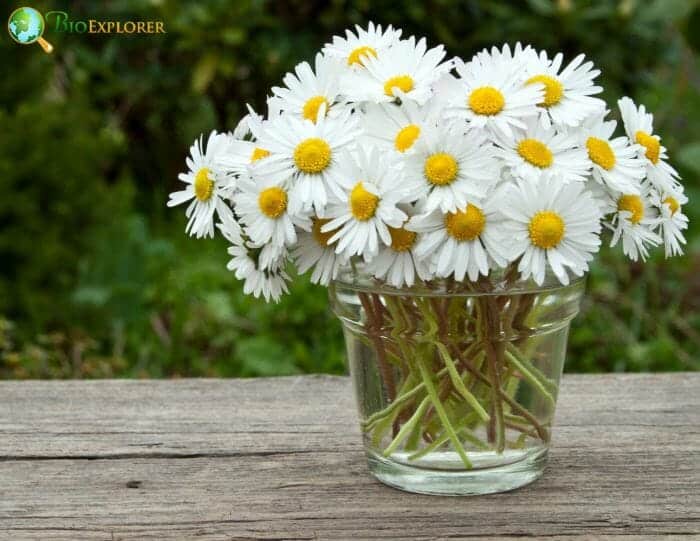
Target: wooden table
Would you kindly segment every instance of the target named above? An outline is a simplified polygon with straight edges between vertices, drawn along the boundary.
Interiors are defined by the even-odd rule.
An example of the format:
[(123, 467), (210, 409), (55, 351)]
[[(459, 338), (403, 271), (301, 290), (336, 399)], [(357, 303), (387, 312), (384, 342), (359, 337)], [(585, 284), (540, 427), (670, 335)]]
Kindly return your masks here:
[(448, 498), (407, 494), (381, 485), (367, 473), (349, 380), (344, 377), (314, 376), (240, 380), (103, 381), (52, 381), (0, 382), (0, 540), (227, 539), (482, 539), (530, 537), (538, 539), (700, 539), (700, 373), (644, 375), (566, 376), (561, 394), (549, 467), (542, 480), (512, 493), (479, 497)]

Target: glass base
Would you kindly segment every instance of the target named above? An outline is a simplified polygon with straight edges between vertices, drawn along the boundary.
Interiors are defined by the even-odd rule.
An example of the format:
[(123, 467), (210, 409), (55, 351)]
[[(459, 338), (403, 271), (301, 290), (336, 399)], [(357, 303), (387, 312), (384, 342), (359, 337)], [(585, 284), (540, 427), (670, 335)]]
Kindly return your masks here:
[[(547, 448), (541, 448), (527, 452), (519, 452), (517, 458), (491, 453), (469, 453), (475, 469), (458, 471), (450, 467), (452, 462), (445, 468), (439, 468), (436, 461), (433, 468), (410, 466), (382, 456), (372, 452), (368, 452), (368, 465), (373, 476), (386, 485), (406, 491), (420, 494), (461, 496), (466, 495), (482, 495), (510, 491), (526, 485), (541, 477), (547, 458)], [(501, 465), (493, 465), (497, 456)]]

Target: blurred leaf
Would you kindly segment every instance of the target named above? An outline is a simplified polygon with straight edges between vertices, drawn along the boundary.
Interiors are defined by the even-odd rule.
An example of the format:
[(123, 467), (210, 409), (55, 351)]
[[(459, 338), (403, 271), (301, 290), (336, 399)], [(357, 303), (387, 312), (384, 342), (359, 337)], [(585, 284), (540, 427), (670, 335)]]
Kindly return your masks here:
[(696, 52), (700, 51), (700, 7), (696, 6), (695, 7), (689, 16), (684, 26), (683, 33), (687, 42)]
[(650, 2), (640, 2), (638, 9), (639, 9), (640, 18), (645, 21), (662, 22), (676, 22), (686, 17), (688, 17), (698, 4), (698, 0), (654, 0)]
[(553, 0), (527, 0), (527, 2), (534, 12), (540, 15), (544, 15), (546, 16), (554, 14), (556, 10)]
[(677, 154), (677, 159), (679, 163), (696, 173), (700, 173), (700, 141), (690, 143), (682, 147)]
[(211, 82), (216, 72), (219, 60), (217, 53), (208, 53), (201, 58), (194, 68), (192, 76), (192, 86), (194, 91), (200, 94), (204, 92)]
[(243, 361), (243, 375), (265, 376), (284, 375), (288, 375), (298, 373), (298, 369), (294, 365), (289, 355), (279, 343), (262, 336), (256, 336), (241, 341), (238, 345), (239, 354)]

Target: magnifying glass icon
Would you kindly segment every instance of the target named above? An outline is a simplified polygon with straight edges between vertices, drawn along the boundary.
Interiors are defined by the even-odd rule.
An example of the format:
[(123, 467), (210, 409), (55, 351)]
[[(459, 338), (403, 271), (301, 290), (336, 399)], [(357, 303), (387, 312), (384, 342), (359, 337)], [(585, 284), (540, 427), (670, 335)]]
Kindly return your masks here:
[(8, 31), (13, 40), (21, 44), (26, 45), (31, 44), (36, 42), (41, 46), (45, 53), (51, 53), (54, 47), (46, 40), (42, 36), (45, 29), (45, 22), (43, 17), (40, 12), (33, 8), (29, 7), (20, 7), (13, 11), (8, 20)]

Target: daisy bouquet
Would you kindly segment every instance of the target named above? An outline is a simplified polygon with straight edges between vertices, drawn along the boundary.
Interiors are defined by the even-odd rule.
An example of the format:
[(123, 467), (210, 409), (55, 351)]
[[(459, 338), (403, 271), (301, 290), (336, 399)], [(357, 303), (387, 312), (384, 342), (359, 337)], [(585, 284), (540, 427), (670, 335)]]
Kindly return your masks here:
[[(358, 318), (367, 328), (362, 340), (381, 378), (382, 400), (367, 410), (362, 426), (383, 457), (404, 449), (415, 459), (447, 444), (467, 469), (473, 465), (466, 449), (488, 448), (500, 453), (529, 439), (547, 442), (550, 412), (539, 416), (518, 401), (524, 383), (544, 404), (555, 401), (557, 375), (547, 376), (523, 338), (541, 303), (536, 295), (503, 296), (510, 291), (579, 283), (603, 241), (619, 246), (632, 261), (647, 258), (650, 248), (663, 245), (667, 256), (680, 255), (688, 220), (681, 209), (688, 199), (645, 107), (623, 97), (617, 104), (623, 130), (612, 120), (595, 79), (601, 73), (581, 54), (566, 64), (563, 57), (518, 44), (479, 52), (468, 61), (447, 57), (443, 45), (429, 48), (425, 39), (403, 38), (400, 29), (371, 25), (334, 37), (310, 63), (302, 62), (270, 93), (264, 115), (251, 110), (231, 133), (213, 133), (194, 142), (180, 178), (186, 187), (170, 196), (169, 206), (186, 203), (187, 233), (196, 237), (213, 236), (217, 228), (230, 243), (228, 269), (244, 282), (244, 292), (276, 302), (287, 290), (290, 268), (309, 273), (312, 282), (333, 287), (339, 280), (373, 285), (378, 293), (358, 290)], [(475, 300), (452, 302), (456, 295), (482, 293)], [(414, 291), (440, 292), (438, 296), (412, 297)]]

